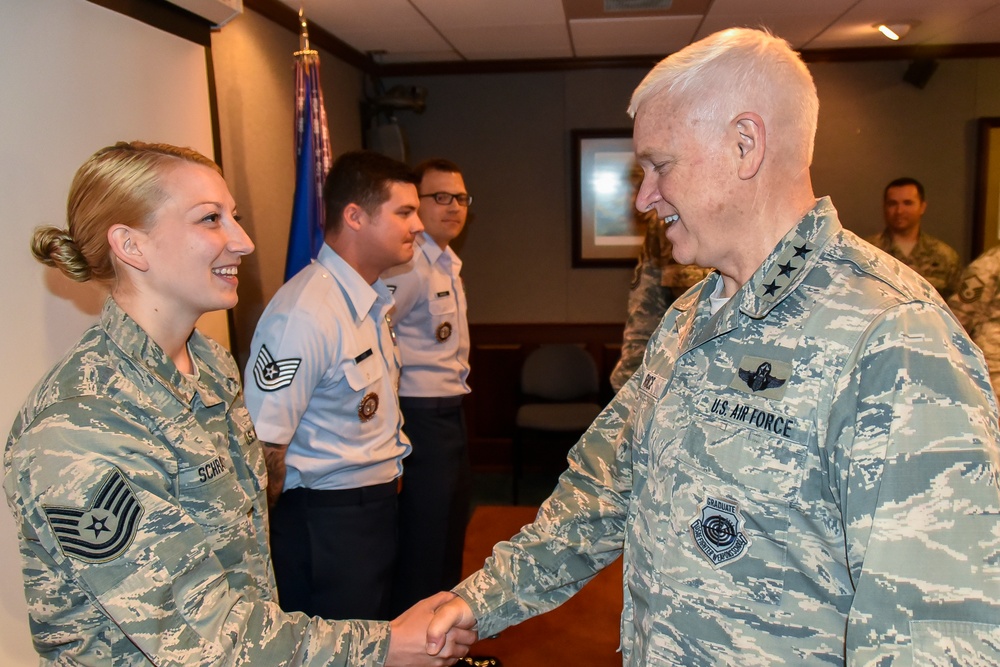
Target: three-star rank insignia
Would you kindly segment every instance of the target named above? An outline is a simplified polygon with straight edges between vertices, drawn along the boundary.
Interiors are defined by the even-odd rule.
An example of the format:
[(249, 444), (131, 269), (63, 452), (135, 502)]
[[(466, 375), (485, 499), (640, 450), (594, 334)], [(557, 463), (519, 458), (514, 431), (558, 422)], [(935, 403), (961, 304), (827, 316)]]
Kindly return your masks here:
[(275, 391), (290, 385), (301, 362), (299, 358), (292, 358), (281, 360), (275, 360), (264, 344), (262, 345), (254, 364), (253, 375), (257, 386), (263, 391)]
[(443, 342), (449, 339), (452, 334), (452, 327), (451, 323), (446, 321), (440, 324), (435, 331), (435, 335), (438, 342)]
[(374, 417), (377, 412), (379, 405), (379, 397), (377, 393), (373, 392), (368, 392), (362, 399), (358, 406), (357, 414), (361, 422), (368, 422)]
[(773, 300), (779, 298), (778, 294), (794, 280), (804, 266), (808, 255), (816, 249), (815, 245), (799, 236), (795, 236), (780, 253), (766, 272), (763, 279), (755, 292), (758, 298)]
[(115, 559), (124, 553), (134, 539), (144, 510), (124, 475), (116, 466), (111, 471), (93, 492), (93, 499), (87, 508), (51, 506), (43, 505), (43, 510), (61, 548), (67, 556), (89, 563), (102, 563)]
[(716, 567), (738, 560), (747, 553), (751, 542), (744, 529), (744, 520), (740, 511), (739, 504), (728, 499), (722, 499), (708, 496), (701, 506), (699, 515), (693, 519), (689, 525), (691, 533), (696, 545), (706, 558)]

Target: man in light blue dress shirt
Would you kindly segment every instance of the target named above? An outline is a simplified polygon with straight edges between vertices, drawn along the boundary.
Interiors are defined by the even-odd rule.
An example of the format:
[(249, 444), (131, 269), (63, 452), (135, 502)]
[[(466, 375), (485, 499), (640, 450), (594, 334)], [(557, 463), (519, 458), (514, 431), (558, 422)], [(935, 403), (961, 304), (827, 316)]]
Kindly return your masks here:
[(387, 318), (393, 298), (378, 276), (389, 267), (412, 259), (416, 237), (423, 229), (418, 214), (417, 179), (406, 165), (374, 153), (361, 151), (341, 155), (330, 170), (323, 190), (326, 209), (325, 243), (316, 261), (299, 272), (277, 292), (260, 319), (252, 343), (246, 378), (246, 401), (264, 448), (267, 467), (272, 551), (281, 607), (327, 618), (388, 619), (392, 576), (396, 558), (397, 492), (403, 457), (411, 450), (401, 425), (396, 389), (401, 363)]
[(420, 214), (425, 230), (411, 261), (389, 270), (382, 276), (397, 302), (392, 317), (403, 365), (400, 381), (400, 405), (405, 418), (404, 429), (414, 448), (405, 463), (400, 505), (400, 551), (393, 588), (392, 612), (400, 612), (433, 593), (453, 587), (460, 581), (465, 530), (469, 512), (471, 478), (462, 398), (470, 391), (467, 381), (469, 370), (469, 337), (465, 291), (460, 274), (462, 262), (449, 245), (464, 229), (471, 199), (458, 166), (444, 159), (431, 159), (418, 165)]

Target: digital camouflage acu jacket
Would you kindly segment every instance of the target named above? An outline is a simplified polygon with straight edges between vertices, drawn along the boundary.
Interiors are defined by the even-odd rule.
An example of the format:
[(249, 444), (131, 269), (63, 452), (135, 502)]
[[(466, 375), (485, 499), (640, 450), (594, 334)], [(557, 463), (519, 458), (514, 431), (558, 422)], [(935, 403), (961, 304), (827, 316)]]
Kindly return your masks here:
[(188, 343), (199, 377), (188, 379), (132, 319), (109, 298), (97, 325), (86, 332), (78, 345), (41, 381), (16, 418), (6, 448), (4, 489), (18, 529), (33, 640), (43, 664), (132, 665), (382, 665), (388, 645), (388, 624), (363, 621), (329, 622), (279, 610), (268, 547), (263, 455), (243, 400), (237, 367), (231, 355), (196, 331)]
[(533, 523), (509, 542), (499, 544), (483, 569), (455, 588), (475, 612), (482, 637), (558, 605), (624, 551), (623, 664), (633, 667), (720, 665), (1000, 665), (1000, 489), (998, 485), (998, 416), (983, 359), (931, 286), (842, 228), (828, 199), (822, 199), (783, 239), (742, 289), (714, 317), (709, 310), (710, 279), (676, 301), (651, 339), (642, 366), (571, 451), (569, 468)]

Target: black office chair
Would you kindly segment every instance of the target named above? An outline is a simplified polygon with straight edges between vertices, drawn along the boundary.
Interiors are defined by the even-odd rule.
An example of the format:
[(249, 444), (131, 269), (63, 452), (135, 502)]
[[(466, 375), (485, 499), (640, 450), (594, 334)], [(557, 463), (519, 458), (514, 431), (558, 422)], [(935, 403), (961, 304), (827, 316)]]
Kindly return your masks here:
[(563, 442), (570, 439), (573, 444), (593, 422), (603, 408), (597, 401), (599, 385), (597, 367), (592, 357), (578, 344), (548, 344), (539, 347), (527, 356), (521, 370), (519, 405), (516, 413), (514, 434), (512, 444), (512, 496), (514, 505), (518, 504), (520, 479), (523, 471), (524, 450), (528, 439)]

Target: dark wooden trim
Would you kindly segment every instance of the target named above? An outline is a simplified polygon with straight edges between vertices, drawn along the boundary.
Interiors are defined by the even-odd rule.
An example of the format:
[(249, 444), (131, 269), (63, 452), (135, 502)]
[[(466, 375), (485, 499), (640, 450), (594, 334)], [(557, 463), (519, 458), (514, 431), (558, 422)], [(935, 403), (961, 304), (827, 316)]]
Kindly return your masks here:
[(649, 69), (663, 58), (665, 54), (644, 56), (535, 59), (507, 60), (469, 60), (417, 63), (387, 63), (379, 65), (378, 72), (380, 76), (451, 75), (514, 73), (521, 73), (594, 69), (621, 69), (630, 68)]
[[(398, 76), (458, 75), (563, 71), (587, 69), (649, 69), (668, 54), (654, 54), (645, 56), (507, 60), (470, 60), (416, 63), (390, 63), (378, 65), (376, 74), (383, 77)], [(980, 44), (930, 45), (824, 49), (808, 49), (800, 52), (804, 62), (842, 62), (1000, 57), (1000, 43), (985, 43)]]
[(211, 46), (211, 22), (168, 2), (153, 2), (149, 0), (88, 0), (92, 3), (120, 13), (177, 36), (208, 48)]
[[(339, 59), (373, 76), (379, 76), (379, 66), (368, 56), (358, 51), (329, 32), (309, 20), (307, 15), (310, 45), (314, 47), (321, 47)], [(300, 25), (297, 11), (276, 0), (244, 0), (244, 8), (252, 9), (266, 18), (298, 35), (300, 31)]]
[(927, 45), (824, 49), (805, 50), (800, 52), (805, 62), (843, 62), (897, 60), (928, 60), (939, 59), (1000, 57), (1000, 43), (982, 43), (976, 44)]
[(986, 225), (989, 178), (990, 144), (990, 136), (993, 129), (1000, 127), (1000, 117), (983, 117), (977, 121), (977, 139), (975, 203), (974, 221), (972, 232), (972, 246), (970, 258), (975, 259), (987, 249), (986, 242)]

